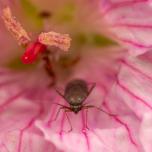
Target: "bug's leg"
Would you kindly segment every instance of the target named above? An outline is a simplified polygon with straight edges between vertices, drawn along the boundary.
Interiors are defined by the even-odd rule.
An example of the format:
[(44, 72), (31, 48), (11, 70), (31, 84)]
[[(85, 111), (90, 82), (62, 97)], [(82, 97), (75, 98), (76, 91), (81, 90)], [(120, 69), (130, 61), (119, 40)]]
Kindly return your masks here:
[[(62, 117), (61, 124), (61, 128), (60, 133), (61, 135), (64, 131), (64, 133), (68, 133), (72, 131), (72, 127), (71, 122), (67, 114), (67, 112), (71, 112), (72, 111), (68, 108), (69, 109), (65, 108), (64, 111), (64, 113)], [(66, 115), (68, 122), (70, 125), (70, 130), (67, 131), (63, 130), (64, 124), (64, 120), (66, 119), (64, 119)]]
[(100, 111), (101, 111), (106, 114), (110, 116), (118, 116), (116, 114), (112, 114), (106, 111), (105, 111), (102, 109), (93, 105), (85, 105), (84, 104), (83, 109), (94, 108)]
[(90, 129), (88, 126), (88, 109), (86, 109), (86, 127), (89, 131)]
[[(81, 109), (85, 112), (84, 117), (84, 128), (90, 130), (90, 128), (88, 126), (88, 108), (84, 109), (85, 108)], [(82, 112), (82, 114), (83, 114), (83, 113)]]
[(86, 132), (86, 130), (90, 130), (87, 123), (87, 109), (82, 109), (81, 113), (82, 111), (81, 115), (82, 113), (82, 121), (83, 127), (82, 128), (82, 132)]
[(71, 122), (69, 117), (67, 113), (67, 112), (71, 112), (71, 110), (67, 109), (65, 110), (65, 114), (70, 125), (70, 129), (69, 129), (68, 133), (72, 131), (73, 130)]
[(61, 110), (66, 109), (70, 109), (70, 108), (61, 104), (57, 103), (52, 103), (60, 106), (61, 106), (58, 110), (56, 114), (54, 119), (50, 120), (49, 120), (48, 124), (49, 123), (53, 121), (57, 121), (56, 120), (58, 116), (61, 111)]
[(59, 103), (54, 102), (51, 104), (56, 104), (57, 105), (65, 108), (70, 109), (70, 108), (64, 105)]
[(48, 125), (49, 124), (54, 121), (56, 121), (61, 111), (62, 110), (66, 107), (60, 107), (57, 112), (54, 118), (54, 119), (48, 121)]

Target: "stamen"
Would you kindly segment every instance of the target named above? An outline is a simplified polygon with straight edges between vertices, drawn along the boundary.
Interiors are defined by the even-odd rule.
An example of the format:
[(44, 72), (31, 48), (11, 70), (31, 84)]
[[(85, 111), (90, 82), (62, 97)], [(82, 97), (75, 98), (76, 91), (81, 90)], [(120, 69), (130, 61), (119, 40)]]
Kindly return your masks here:
[(23, 28), (19, 22), (17, 21), (15, 17), (13, 17), (11, 11), (9, 7), (8, 6), (4, 8), (2, 12), (2, 18), (4, 22), (6, 27), (7, 27), (8, 31), (12, 33), (12, 34), (17, 40), (20, 46), (21, 45), (27, 45), (31, 40), (27, 33)]
[(43, 11), (39, 13), (39, 16), (42, 18), (46, 19), (52, 16), (53, 15), (49, 12), (47, 11)]
[(23, 56), (22, 57), (22, 62), (25, 64), (29, 64), (34, 62), (37, 58), (39, 54), (40, 53), (46, 50), (46, 46), (37, 41), (34, 43), (32, 43), (27, 46), (29, 47), (27, 47), (25, 52)]
[(61, 50), (68, 51), (68, 50), (70, 46), (71, 39), (68, 34), (62, 34), (54, 32), (50, 31), (52, 32), (45, 33), (41, 33), (39, 36), (39, 38), (38, 38), (40, 43), (51, 46), (55, 46), (61, 49)]

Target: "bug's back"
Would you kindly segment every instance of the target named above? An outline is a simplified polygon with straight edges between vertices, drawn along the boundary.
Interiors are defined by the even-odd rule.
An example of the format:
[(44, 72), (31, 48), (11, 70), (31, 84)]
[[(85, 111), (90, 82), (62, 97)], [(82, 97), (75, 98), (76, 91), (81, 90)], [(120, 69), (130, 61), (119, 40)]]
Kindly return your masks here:
[(68, 83), (65, 89), (64, 97), (66, 98), (67, 102), (71, 105), (79, 105), (83, 103), (84, 99), (86, 99), (86, 98), (88, 95), (88, 88), (86, 82), (84, 80), (76, 79), (77, 80), (73, 80)]

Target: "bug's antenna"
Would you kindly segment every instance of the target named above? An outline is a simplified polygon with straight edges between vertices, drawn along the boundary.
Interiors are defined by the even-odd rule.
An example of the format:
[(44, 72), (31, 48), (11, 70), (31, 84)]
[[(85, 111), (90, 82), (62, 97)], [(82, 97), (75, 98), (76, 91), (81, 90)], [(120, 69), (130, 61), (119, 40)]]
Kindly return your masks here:
[(64, 96), (63, 94), (62, 96), (62, 93), (56, 89), (55, 90), (62, 98), (66, 100)]
[(95, 87), (96, 85), (96, 83), (93, 83), (88, 93), (88, 96), (90, 94)]
[(87, 95), (83, 100), (82, 102), (86, 100), (87, 97), (88, 99), (88, 97), (95, 87), (96, 85), (96, 83), (93, 83), (90, 89), (87, 94)]

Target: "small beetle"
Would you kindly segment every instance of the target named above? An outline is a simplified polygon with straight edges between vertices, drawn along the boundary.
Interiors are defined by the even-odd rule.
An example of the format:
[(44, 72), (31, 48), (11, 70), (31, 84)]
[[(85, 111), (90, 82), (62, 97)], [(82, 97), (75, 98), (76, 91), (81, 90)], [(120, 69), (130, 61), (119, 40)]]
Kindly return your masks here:
[(69, 106), (70, 107), (57, 103), (53, 103), (61, 106), (56, 114), (55, 119), (53, 121), (57, 119), (58, 115), (59, 114), (61, 110), (65, 110), (65, 113), (67, 117), (71, 127), (70, 131), (72, 130), (72, 126), (69, 118), (66, 112), (74, 112), (76, 114), (80, 111), (84, 109), (92, 108), (96, 108), (96, 109), (101, 111), (109, 115), (110, 116), (114, 116), (114, 114), (111, 114), (105, 111), (100, 108), (93, 105), (88, 105), (84, 103), (84, 102), (90, 94), (94, 88), (95, 87), (95, 83), (94, 82), (89, 90), (87, 82), (81, 79), (75, 79), (71, 81), (66, 85), (64, 92), (64, 95), (63, 95), (57, 90), (56, 90), (59, 95), (61, 96), (68, 102)]
[(70, 105), (69, 107), (58, 103), (54, 103), (60, 106), (62, 107), (59, 109), (65, 109), (67, 113), (68, 112), (71, 111), (75, 113), (76, 114), (83, 109), (94, 108), (95, 108), (107, 114), (109, 114), (108, 112), (104, 111), (100, 108), (93, 105), (88, 105), (84, 104), (84, 102), (90, 94), (94, 88), (95, 87), (95, 83), (94, 82), (89, 90), (87, 83), (85, 83), (87, 82), (81, 79), (75, 79), (71, 81), (70, 81), (65, 88), (64, 95), (63, 95), (57, 90), (56, 90), (58, 94), (64, 98), (69, 104)]
[(94, 83), (90, 90), (88, 88), (87, 84), (84, 80), (78, 79), (74, 79), (76, 80), (73, 80), (67, 84), (66, 89), (65, 87), (64, 97), (69, 104), (70, 106), (70, 110), (77, 114), (81, 109), (82, 111), (83, 105), (83, 103), (88, 96), (91, 92), (95, 86), (95, 85)]
[(56, 90), (58, 93), (60, 95), (69, 103), (70, 107), (68, 107), (63, 105), (57, 104), (63, 107), (62, 108), (62, 109), (66, 109), (66, 111), (71, 111), (75, 113), (76, 114), (84, 108), (87, 108), (87, 105), (86, 107), (84, 103), (83, 105), (83, 103), (89, 95), (95, 86), (95, 82), (89, 90), (87, 84), (84, 80), (79, 79), (75, 79), (71, 81), (70, 81), (65, 88), (64, 95), (63, 95), (57, 90)]

